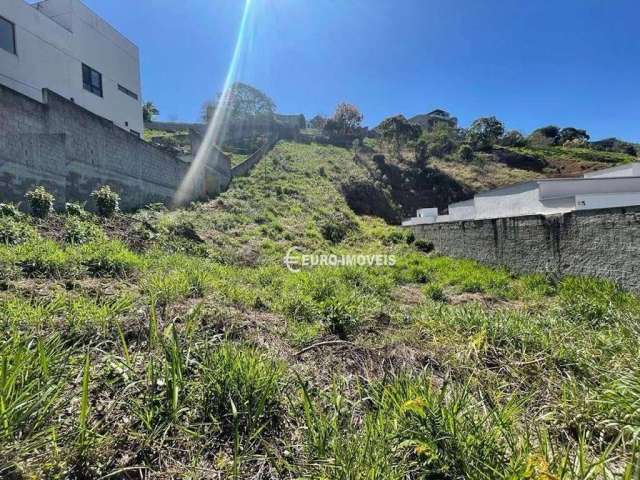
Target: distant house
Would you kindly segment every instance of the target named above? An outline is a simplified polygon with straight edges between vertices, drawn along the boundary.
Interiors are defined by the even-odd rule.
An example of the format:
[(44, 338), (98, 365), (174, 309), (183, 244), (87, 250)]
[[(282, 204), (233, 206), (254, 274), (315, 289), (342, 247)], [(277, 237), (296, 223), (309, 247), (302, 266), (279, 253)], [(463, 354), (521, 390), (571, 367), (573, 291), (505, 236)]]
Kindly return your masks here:
[(437, 109), (425, 114), (417, 115), (409, 119), (410, 123), (421, 126), (424, 130), (433, 130), (436, 126), (440, 124), (448, 126), (451, 128), (457, 128), (458, 122), (457, 118), (450, 115), (447, 111), (441, 109)]
[(412, 225), (458, 221), (492, 219), (533, 215), (549, 215), (567, 213), (573, 211), (632, 206), (640, 205), (640, 162), (637, 162), (585, 174), (582, 178), (565, 178), (543, 179), (516, 184), (479, 193), (469, 200), (448, 205), (448, 214), (441, 215), (431, 209), (422, 209), (418, 211), (417, 216), (403, 223), (405, 225)]
[(43, 103), (42, 90), (48, 89), (126, 130), (139, 135), (143, 130), (139, 53), (136, 46), (78, 0), (45, 0), (31, 5), (22, 0), (0, 0), (0, 84)]

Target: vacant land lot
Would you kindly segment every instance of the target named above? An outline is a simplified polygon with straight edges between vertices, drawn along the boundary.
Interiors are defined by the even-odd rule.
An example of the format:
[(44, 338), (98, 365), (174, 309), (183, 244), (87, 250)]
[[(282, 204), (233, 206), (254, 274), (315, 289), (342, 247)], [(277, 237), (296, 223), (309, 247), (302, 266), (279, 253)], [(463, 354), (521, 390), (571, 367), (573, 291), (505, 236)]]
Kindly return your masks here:
[[(0, 478), (269, 478), (402, 479), (409, 478), (542, 479), (638, 478), (637, 440), (640, 433), (640, 299), (600, 280), (575, 278), (551, 279), (539, 275), (517, 276), (471, 262), (436, 256), (406, 231), (352, 212), (341, 193), (345, 183), (367, 178), (367, 170), (346, 149), (281, 142), (246, 178), (237, 179), (230, 190), (214, 201), (175, 212), (149, 208), (134, 215), (103, 219), (81, 212), (39, 220), (6, 212), (0, 219)], [(317, 267), (291, 273), (282, 262), (292, 245), (306, 253), (395, 255), (395, 266), (374, 267)]]

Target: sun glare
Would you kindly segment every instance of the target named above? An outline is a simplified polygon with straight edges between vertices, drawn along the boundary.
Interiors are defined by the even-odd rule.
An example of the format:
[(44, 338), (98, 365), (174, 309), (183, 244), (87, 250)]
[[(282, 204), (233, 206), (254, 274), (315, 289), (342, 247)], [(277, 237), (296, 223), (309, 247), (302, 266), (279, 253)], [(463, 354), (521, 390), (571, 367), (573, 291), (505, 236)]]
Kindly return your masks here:
[(218, 104), (220, 108), (216, 108), (213, 116), (209, 122), (204, 139), (193, 160), (188, 172), (177, 191), (173, 201), (175, 205), (184, 204), (189, 197), (195, 182), (201, 180), (202, 176), (206, 175), (206, 161), (213, 146), (222, 145), (226, 136), (229, 121), (229, 111), (222, 106), (228, 105), (228, 95), (231, 86), (240, 76), (245, 58), (250, 47), (253, 30), (253, 0), (245, 0), (245, 4), (232, 59), (225, 80), (222, 96)]

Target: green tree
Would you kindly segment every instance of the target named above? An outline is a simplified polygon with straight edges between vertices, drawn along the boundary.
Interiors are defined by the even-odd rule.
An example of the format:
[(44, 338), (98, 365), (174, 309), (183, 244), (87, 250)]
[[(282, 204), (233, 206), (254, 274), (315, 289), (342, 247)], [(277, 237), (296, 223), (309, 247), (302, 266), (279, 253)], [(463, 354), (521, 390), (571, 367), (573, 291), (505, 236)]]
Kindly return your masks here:
[(152, 121), (154, 116), (159, 115), (159, 111), (152, 101), (148, 101), (143, 104), (142, 110), (143, 108), (143, 121), (146, 122), (150, 122)]
[(363, 119), (363, 115), (358, 108), (354, 105), (346, 103), (340, 103), (337, 107), (332, 120), (335, 122), (335, 128), (337, 129), (337, 133), (348, 134), (354, 133), (361, 125)]
[(459, 147), (457, 154), (459, 160), (465, 163), (470, 163), (474, 158), (474, 154), (473, 150), (470, 145), (466, 144), (464, 144)]
[(442, 158), (452, 153), (461, 142), (463, 138), (460, 130), (456, 128), (452, 128), (450, 125), (440, 122), (424, 133), (421, 138), (427, 145), (427, 157), (433, 157)]
[(560, 133), (560, 128), (553, 125), (549, 125), (535, 130), (528, 136), (528, 144), (535, 146), (545, 146), (556, 145), (559, 143)]
[(573, 127), (567, 127), (561, 129), (558, 134), (559, 140), (558, 138), (559, 144), (564, 145), (565, 143), (575, 141), (575, 143), (587, 142), (590, 138), (590, 136), (585, 130), (581, 129), (577, 129)]
[(513, 147), (521, 147), (525, 146), (527, 142), (526, 139), (522, 133), (516, 130), (511, 130), (503, 135), (499, 143), (504, 146)]
[(467, 141), (475, 150), (487, 150), (497, 143), (498, 139), (504, 134), (504, 127), (503, 123), (493, 116), (491, 117), (482, 117), (474, 121), (467, 132)]
[(383, 140), (392, 146), (396, 155), (399, 156), (402, 148), (407, 142), (416, 140), (420, 137), (422, 130), (419, 126), (409, 123), (403, 115), (397, 115), (386, 119), (379, 125), (378, 129), (381, 133)]
[(212, 118), (215, 111), (219, 108), (223, 108), (226, 115), (232, 120), (241, 120), (250, 119), (259, 116), (273, 116), (276, 106), (272, 99), (263, 92), (252, 86), (239, 82), (235, 82), (226, 90), (218, 95), (215, 102), (206, 101), (203, 105), (202, 110), (202, 114), (203, 120), (208, 121)]
[(311, 128), (323, 130), (328, 120), (320, 115), (315, 115), (309, 122), (310, 129)]

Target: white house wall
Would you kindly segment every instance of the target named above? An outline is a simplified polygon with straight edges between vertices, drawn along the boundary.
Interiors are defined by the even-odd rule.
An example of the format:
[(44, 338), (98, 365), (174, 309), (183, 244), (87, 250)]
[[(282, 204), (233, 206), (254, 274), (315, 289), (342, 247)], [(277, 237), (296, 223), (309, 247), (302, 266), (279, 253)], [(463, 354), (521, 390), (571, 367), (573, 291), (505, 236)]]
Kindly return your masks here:
[[(48, 0), (39, 4), (40, 10), (20, 0), (0, 0), (0, 15), (15, 24), (17, 56), (0, 49), (0, 82), (17, 91), (42, 102), (42, 89), (47, 88), (126, 129), (141, 133), (143, 130), (139, 60), (138, 50), (135, 46), (77, 0)], [(96, 96), (82, 87), (82, 62), (101, 73), (103, 82), (103, 97)], [(117, 89), (119, 84), (137, 94), (138, 101)], [(55, 21), (47, 16), (53, 16)]]
[(470, 205), (454, 206), (454, 204), (450, 204), (448, 209), (449, 215), (450, 220), (467, 220), (474, 219), (476, 215), (476, 210), (474, 205)]
[(604, 178), (632, 176), (640, 176), (640, 163), (636, 162), (626, 165), (602, 170), (588, 173), (583, 176), (586, 178)]
[(480, 195), (475, 197), (475, 211), (477, 219), (497, 218), (532, 214), (542, 209), (542, 205), (538, 197), (538, 191), (534, 184), (519, 192), (513, 192), (509, 194), (499, 195)]
[(609, 193), (640, 192), (640, 177), (618, 177), (620, 178), (587, 179), (540, 181), (540, 197), (543, 199), (572, 196), (584, 194)]
[(629, 206), (635, 206), (640, 205), (640, 193), (636, 192), (628, 192), (626, 193), (604, 194), (598, 194), (576, 195), (575, 200), (576, 210), (583, 210), (620, 207)]

